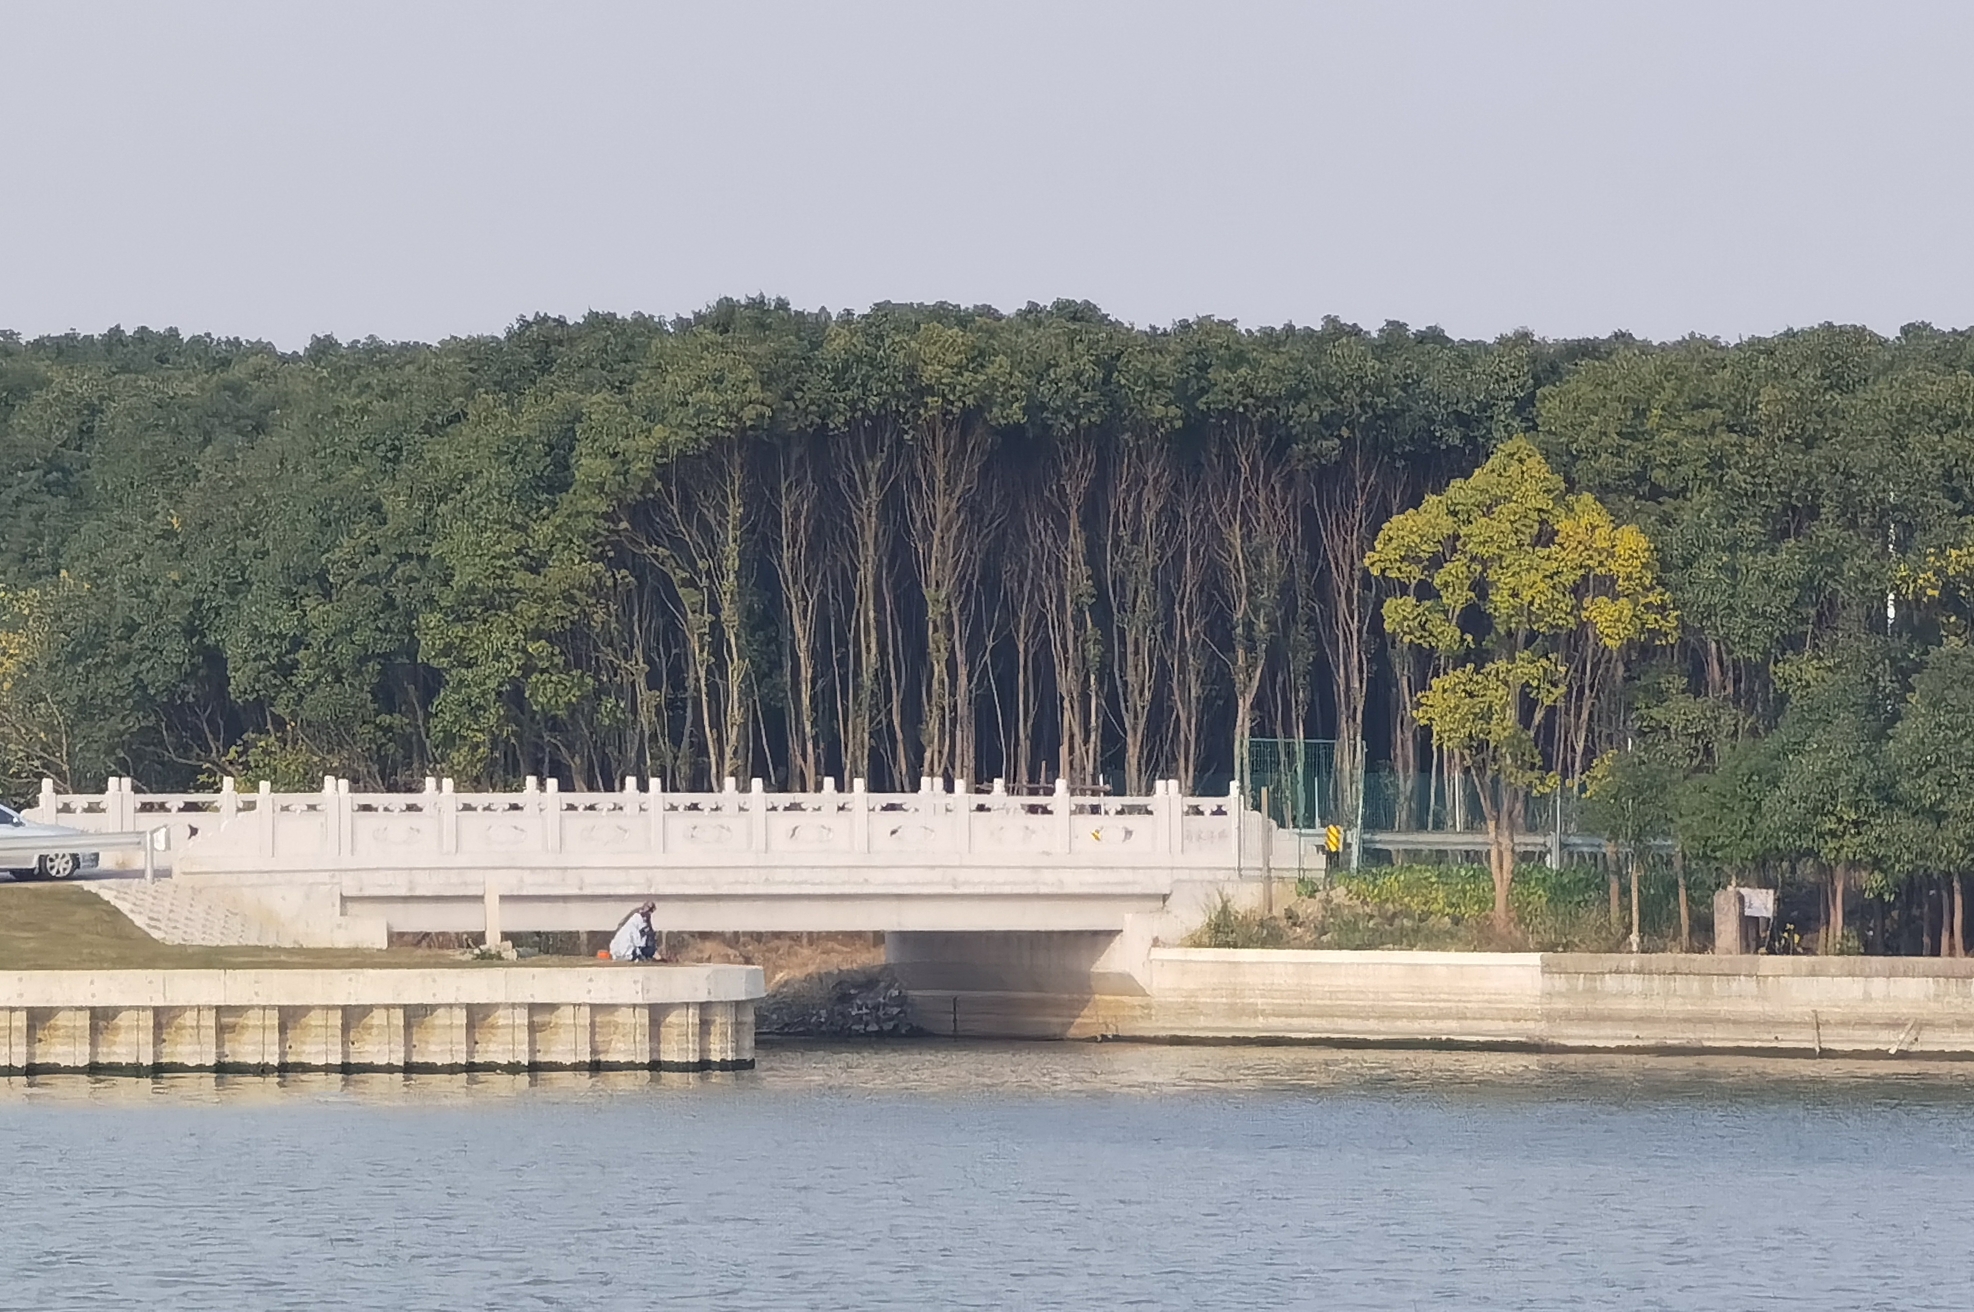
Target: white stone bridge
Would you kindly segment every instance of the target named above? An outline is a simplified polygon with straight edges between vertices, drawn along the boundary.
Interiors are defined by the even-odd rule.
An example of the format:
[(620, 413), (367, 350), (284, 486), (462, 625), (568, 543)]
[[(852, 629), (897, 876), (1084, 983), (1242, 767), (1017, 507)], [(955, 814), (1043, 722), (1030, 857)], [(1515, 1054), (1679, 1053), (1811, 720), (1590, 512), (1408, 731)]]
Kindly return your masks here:
[[(1059, 780), (1052, 795), (1024, 796), (926, 780), (917, 793), (871, 793), (858, 781), (847, 791), (768, 793), (757, 779), (747, 791), (668, 792), (656, 781), (627, 780), (619, 792), (560, 792), (554, 780), (513, 793), (465, 793), (434, 779), (419, 793), (355, 793), (344, 780), (326, 779), (320, 793), (239, 792), (230, 780), (217, 794), (146, 794), (117, 779), (101, 794), (62, 794), (46, 783), (31, 818), (105, 833), (166, 829), (170, 839), (157, 864), (178, 891), (198, 890), (270, 930), (271, 939), (306, 945), (382, 946), (391, 931), (454, 931), (500, 937), (511, 931), (610, 929), (642, 900), (655, 900), (659, 927), (681, 931), (885, 931), (895, 950), (941, 953), (948, 936), (1075, 935), (1101, 955), (1121, 933), (1136, 944), (1185, 934), (1221, 894), (1257, 896), (1266, 872), (1296, 870), (1295, 839), (1241, 806), (1237, 796), (1188, 797), (1163, 780), (1145, 797), (1074, 796)], [(105, 867), (141, 864), (138, 854), (105, 853)]]

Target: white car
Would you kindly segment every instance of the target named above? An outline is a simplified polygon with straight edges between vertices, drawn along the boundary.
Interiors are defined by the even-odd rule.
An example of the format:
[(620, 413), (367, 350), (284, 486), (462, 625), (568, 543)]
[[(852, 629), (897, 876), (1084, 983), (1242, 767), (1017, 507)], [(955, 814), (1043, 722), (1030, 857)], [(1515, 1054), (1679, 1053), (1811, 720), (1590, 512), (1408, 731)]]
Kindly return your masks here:
[[(7, 867), (6, 863), (18, 859), (25, 854), (14, 852), (0, 853), (0, 865), (16, 880), (45, 878), (66, 879), (80, 870), (97, 867), (98, 854), (51, 851), (35, 857), (33, 865), (27, 868)], [(11, 848), (17, 846), (17, 840), (50, 839), (52, 847), (64, 838), (83, 836), (85, 832), (71, 827), (30, 822), (10, 808), (0, 805), (0, 840)]]

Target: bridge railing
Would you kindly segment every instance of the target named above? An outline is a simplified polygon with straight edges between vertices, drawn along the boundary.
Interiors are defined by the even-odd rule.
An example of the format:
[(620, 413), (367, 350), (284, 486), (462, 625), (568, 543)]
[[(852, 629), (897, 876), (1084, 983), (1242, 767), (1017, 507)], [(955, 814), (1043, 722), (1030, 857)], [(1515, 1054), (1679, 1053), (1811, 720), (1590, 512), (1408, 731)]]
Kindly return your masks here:
[(33, 818), (98, 832), (169, 823), (175, 858), (202, 864), (375, 868), (526, 864), (824, 864), (899, 861), (991, 864), (999, 861), (1236, 869), (1256, 864), (1268, 827), (1233, 795), (1183, 796), (1175, 781), (1158, 781), (1149, 795), (1074, 796), (1060, 780), (1052, 794), (1025, 796), (926, 779), (917, 793), (870, 793), (858, 779), (844, 792), (831, 780), (814, 793), (768, 792), (757, 779), (743, 792), (731, 778), (719, 792), (671, 792), (657, 779), (627, 779), (619, 792), (562, 792), (554, 779), (504, 793), (456, 791), (451, 780), (429, 779), (422, 793), (360, 793), (332, 776), (319, 792), (243, 791), (229, 778), (215, 794), (137, 794), (126, 779), (112, 779), (102, 794), (61, 793), (47, 780)]

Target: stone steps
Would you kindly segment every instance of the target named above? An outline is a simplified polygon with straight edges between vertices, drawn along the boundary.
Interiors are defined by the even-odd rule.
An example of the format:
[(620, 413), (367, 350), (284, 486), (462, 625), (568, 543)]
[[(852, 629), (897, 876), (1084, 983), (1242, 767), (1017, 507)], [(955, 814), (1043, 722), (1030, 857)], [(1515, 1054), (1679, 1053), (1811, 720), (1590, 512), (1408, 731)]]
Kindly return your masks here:
[(80, 886), (103, 898), (150, 936), (164, 943), (203, 946), (292, 946), (290, 938), (249, 917), (206, 892), (168, 879), (148, 882), (138, 879), (98, 879), (81, 881)]

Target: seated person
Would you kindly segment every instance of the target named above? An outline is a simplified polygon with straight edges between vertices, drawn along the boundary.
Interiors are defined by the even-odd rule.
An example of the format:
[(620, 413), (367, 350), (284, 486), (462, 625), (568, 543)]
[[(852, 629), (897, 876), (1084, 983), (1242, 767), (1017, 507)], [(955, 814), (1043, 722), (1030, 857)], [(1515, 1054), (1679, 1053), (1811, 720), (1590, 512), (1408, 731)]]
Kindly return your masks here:
[(657, 936), (652, 924), (652, 917), (656, 903), (647, 901), (631, 913), (616, 931), (609, 945), (609, 955), (613, 960), (632, 961), (651, 961), (656, 958)]

